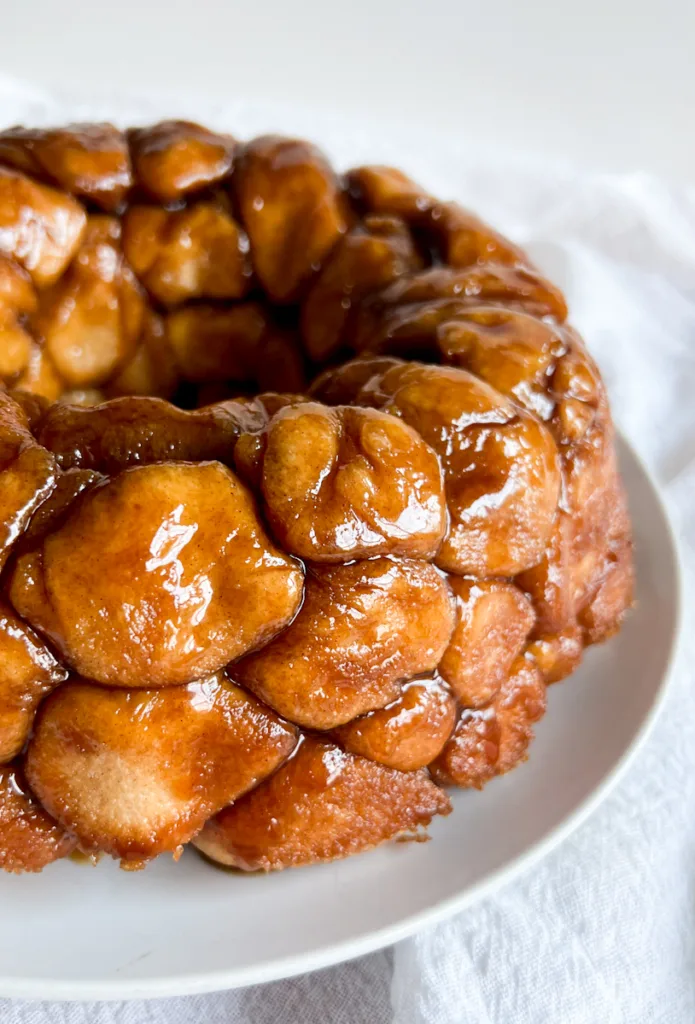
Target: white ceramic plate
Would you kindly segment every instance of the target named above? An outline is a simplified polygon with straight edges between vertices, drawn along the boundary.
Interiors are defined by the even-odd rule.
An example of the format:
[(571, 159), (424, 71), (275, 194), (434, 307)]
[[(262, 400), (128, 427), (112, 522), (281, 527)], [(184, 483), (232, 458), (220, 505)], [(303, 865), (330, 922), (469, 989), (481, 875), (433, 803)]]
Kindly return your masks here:
[(248, 985), (322, 967), (382, 947), (459, 910), (522, 870), (558, 843), (590, 813), (618, 779), (653, 722), (663, 696), (677, 638), (680, 595), (677, 555), (665, 513), (647, 473), (624, 442), (620, 456), (635, 527), (637, 564), (637, 605), (620, 635), (604, 647), (590, 651), (580, 672), (550, 690), (548, 715), (539, 726), (529, 762), (481, 792), (456, 792), (453, 814), (433, 824), (431, 843), (395, 844), (346, 861), (267, 876), (244, 876), (215, 869), (189, 850), (178, 865), (163, 858), (142, 873), (122, 873), (114, 863), (101, 863), (96, 870), (65, 861), (36, 876), (0, 876), (0, 996), (81, 999), (175, 995)]

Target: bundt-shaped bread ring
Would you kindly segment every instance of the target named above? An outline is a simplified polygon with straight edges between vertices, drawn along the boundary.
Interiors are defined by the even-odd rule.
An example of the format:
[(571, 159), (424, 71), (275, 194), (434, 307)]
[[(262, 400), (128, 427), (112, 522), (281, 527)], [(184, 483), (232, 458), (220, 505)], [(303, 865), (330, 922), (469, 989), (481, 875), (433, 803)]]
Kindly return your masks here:
[(0, 868), (36, 871), (74, 850), (114, 856), (130, 869), (192, 841), (209, 859), (248, 870), (270, 870), (348, 856), (394, 837), (414, 836), (451, 806), (443, 786), (479, 787), (523, 761), (545, 703), (545, 685), (572, 673), (586, 647), (615, 633), (632, 601), (631, 528), (616, 463), (613, 428), (601, 376), (567, 317), (566, 301), (517, 247), (456, 203), (440, 202), (396, 169), (372, 165), (338, 175), (317, 147), (300, 140), (265, 135), (246, 144), (188, 122), (170, 121), (124, 132), (107, 123), (0, 132)]

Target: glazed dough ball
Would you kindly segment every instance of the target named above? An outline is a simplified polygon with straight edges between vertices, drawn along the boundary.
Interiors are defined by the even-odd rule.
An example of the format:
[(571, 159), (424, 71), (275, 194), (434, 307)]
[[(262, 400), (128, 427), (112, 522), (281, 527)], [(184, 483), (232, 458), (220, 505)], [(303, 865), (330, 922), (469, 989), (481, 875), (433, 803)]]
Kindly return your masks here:
[(124, 263), (120, 248), (120, 223), (116, 218), (103, 216), (89, 217), (81, 244), (70, 266), (59, 281), (40, 294), (39, 307), (34, 319), (35, 330), (45, 342), (46, 350), (59, 375), (69, 388), (87, 388), (100, 386), (125, 362), (133, 355), (142, 332), (145, 313), (144, 299), (129, 267)]
[(0, 602), (0, 765), (9, 762), (21, 752), (29, 736), (36, 710), (42, 698), (67, 678), (68, 673), (56, 660), (50, 651), (26, 625), (4, 605)]
[(481, 707), (492, 699), (509, 673), (512, 663), (521, 652), (535, 621), (533, 606), (525, 594), (511, 583), (497, 580), (480, 580), (450, 576), (449, 584), (456, 600), (456, 623), (450, 644), (439, 666), (439, 671), (464, 707)]
[(112, 213), (119, 208), (132, 184), (129, 154), (124, 134), (107, 122), (87, 124), (72, 124), (58, 129), (40, 129), (12, 128), (0, 133), (0, 162), (9, 164), (30, 175), (58, 186), (71, 194), (83, 197)]
[(148, 309), (145, 313), (142, 331), (136, 347), (132, 355), (122, 363), (118, 371), (107, 383), (105, 387), (108, 399), (124, 396), (148, 396), (169, 399), (173, 394), (179, 381), (179, 372), (166, 332), (164, 319)]
[(296, 744), (296, 731), (220, 674), (187, 685), (154, 691), (111, 690), (74, 679), (63, 686), (42, 705), (26, 758), (26, 773), (32, 788), (48, 811), (77, 837), (85, 850), (106, 852), (136, 866), (163, 852), (175, 852), (200, 829), (209, 817), (258, 783), (282, 763)]
[(331, 729), (369, 711), (379, 708), (400, 697), (400, 682), (434, 670), (447, 647), (454, 624), (452, 598), (444, 578), (433, 566), (417, 561), (377, 558), (344, 566), (308, 568), (304, 604), (293, 624), (268, 646), (233, 666), (234, 676), (285, 717), (309, 728)]
[(353, 228), (339, 241), (311, 287), (302, 308), (302, 333), (308, 354), (316, 361), (324, 361), (334, 354), (349, 337), (349, 327), (352, 314), (366, 295), (378, 290), (407, 272), (419, 268), (421, 262), (405, 224), (397, 218), (369, 216)]
[(40, 288), (52, 284), (61, 276), (80, 244), (86, 225), (86, 215), (80, 204), (70, 197), (52, 188), (38, 184), (24, 175), (8, 168), (0, 167), (0, 251), (16, 260), (29, 274), (34, 284)]
[(373, 409), (343, 407), (327, 408), (315, 402), (281, 409), (271, 420), (266, 433), (261, 486), (270, 524), (286, 550), (313, 561), (340, 562), (372, 555), (389, 554), (430, 558), (436, 554), (447, 527), (441, 468), (435, 453), (412, 428), (393, 417)]
[(437, 759), (430, 766), (430, 771), (436, 782), (480, 789), (494, 776), (504, 774), (525, 758), (527, 749), (533, 737), (533, 724), (543, 716), (546, 706), (545, 687), (541, 673), (532, 657), (522, 655), (515, 660), (507, 677), (491, 702), (480, 709), (464, 709), (452, 736)]
[(32, 338), (26, 327), (26, 318), (36, 310), (37, 296), (27, 273), (10, 259), (0, 255), (0, 378), (12, 383), (27, 368), (32, 348)]
[(347, 228), (344, 205), (336, 176), (319, 150), (308, 142), (269, 135), (256, 138), (245, 146), (235, 165), (233, 185), (242, 220), (248, 233), (255, 272), (269, 298), (274, 302), (285, 303), (298, 299), (317, 269)]
[(329, 742), (305, 735), (295, 755), (266, 782), (214, 818), (194, 841), (198, 849), (213, 860), (248, 871), (263, 870), (267, 871), (343, 858), (369, 849), (396, 836), (417, 838), (435, 814), (449, 814), (451, 807), (448, 797), (421, 772), (399, 772), (343, 751)]
[(155, 299), (168, 307), (195, 298), (224, 299), (240, 299), (247, 293), (251, 285), (252, 271), (248, 236), (220, 203), (200, 201), (181, 210), (166, 210), (155, 206), (135, 205), (130, 207), (123, 218), (123, 248), (126, 259), (141, 282)]
[(456, 701), (443, 680), (436, 675), (428, 678), (415, 680), (405, 685), (400, 696), (385, 708), (371, 712), (337, 729), (334, 734), (342, 746), (350, 752), (402, 771), (412, 771), (424, 767), (437, 757), (453, 730), (456, 718)]
[(455, 318), (457, 314), (473, 307), (490, 306), (525, 312), (534, 317), (550, 319), (562, 324), (567, 316), (567, 307), (562, 293), (529, 267), (507, 266), (497, 263), (486, 263), (461, 269), (449, 266), (438, 266), (401, 277), (383, 290), (370, 296), (362, 304), (351, 331), (350, 345), (357, 351), (413, 353), (405, 347), (406, 336), (392, 342), (392, 335), (403, 329), (402, 323), (410, 321), (410, 334), (414, 323), (418, 321), (429, 335), (429, 349), (433, 349), (432, 326)]
[(490, 262), (528, 266), (528, 258), (525, 253), (469, 211), (454, 203), (442, 203), (430, 195), (420, 186), (400, 171), (389, 166), (371, 165), (356, 168), (349, 172), (347, 178), (351, 194), (362, 209), (382, 214), (399, 215), (433, 248), (442, 262), (454, 267), (466, 267), (477, 263)]
[(0, 869), (12, 873), (39, 872), (49, 864), (68, 855), (76, 847), (76, 839), (68, 834), (59, 824), (55, 822), (34, 798), (26, 785), (20, 763), (15, 762), (0, 767)]
[(556, 445), (546, 427), (486, 384), (462, 369), (413, 363), (395, 364), (362, 388), (357, 399), (403, 419), (438, 453), (444, 470), (450, 528), (435, 561), (442, 568), (452, 573), (482, 577), (512, 576), (536, 564), (541, 559), (553, 527), (560, 494), (561, 473)]
[(178, 460), (194, 462), (212, 460), (231, 464), (235, 442), (241, 431), (260, 426), (267, 421), (244, 402), (229, 401), (198, 410), (182, 410), (161, 399), (133, 396), (112, 400), (93, 407), (77, 407), (60, 403), (51, 407), (43, 418), (37, 432), (40, 443), (55, 455), (59, 466), (65, 470), (80, 468), (113, 474), (131, 466)]
[(230, 381), (234, 392), (253, 384), (262, 390), (302, 391), (305, 382), (303, 358), (295, 332), (281, 329), (272, 323), (267, 310), (259, 302), (250, 301), (226, 306), (199, 303), (172, 311), (166, 318), (167, 336), (183, 379), (194, 383), (216, 385)]
[(155, 200), (165, 203), (175, 202), (188, 195), (216, 183), (228, 175), (231, 170), (235, 144), (230, 136), (215, 133), (192, 122), (171, 119), (148, 127), (128, 131), (128, 138), (135, 177), (143, 189)]
[(61, 396), (64, 389), (64, 382), (58, 373), (46, 348), (32, 342), (27, 365), (13, 384), (16, 394), (20, 392), (33, 394), (50, 402), (56, 402)]
[(28, 417), (22, 406), (6, 393), (0, 390), (0, 569), (5, 565), (13, 546), (26, 528), (34, 512), (51, 493), (56, 485), (57, 468), (53, 455), (37, 444), (30, 431)]
[(189, 682), (217, 669), (250, 650), (264, 644), (292, 620), (301, 603), (303, 575), (300, 565), (277, 549), (266, 536), (248, 491), (231, 472), (216, 462), (193, 464), (173, 462), (132, 468), (82, 494), (58, 528), (43, 539), (39, 548), (18, 565), (9, 588), (14, 606), (27, 620), (50, 636), (73, 669), (81, 675), (113, 686), (154, 687)]

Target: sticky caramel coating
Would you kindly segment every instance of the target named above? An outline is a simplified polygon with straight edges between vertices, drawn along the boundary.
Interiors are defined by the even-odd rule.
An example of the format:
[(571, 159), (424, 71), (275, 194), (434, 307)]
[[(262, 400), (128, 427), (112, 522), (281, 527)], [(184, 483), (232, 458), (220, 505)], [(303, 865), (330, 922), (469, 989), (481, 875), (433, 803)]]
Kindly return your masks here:
[(30, 335), (20, 324), (14, 311), (4, 308), (0, 305), (0, 380), (15, 377), (27, 367), (32, 348)]
[(454, 368), (403, 362), (388, 369), (362, 388), (357, 399), (404, 419), (438, 453), (444, 472), (450, 527), (435, 562), (448, 572), (484, 577), (511, 576), (539, 562), (553, 527), (560, 491), (561, 476), (557, 448), (545, 426), (471, 374)]
[(172, 397), (179, 381), (179, 371), (166, 333), (164, 319), (150, 310), (145, 310), (142, 328), (136, 347), (131, 356), (124, 361), (117, 372), (105, 385), (107, 399), (128, 396), (149, 396), (167, 399)]
[(367, 354), (328, 368), (316, 377), (309, 388), (310, 395), (315, 399), (331, 406), (339, 405), (360, 404), (357, 400), (363, 389), (373, 392), (385, 371), (401, 365), (403, 361), (395, 357)]
[(550, 634), (541, 634), (532, 638), (528, 646), (528, 652), (535, 660), (546, 684), (560, 681), (574, 672), (582, 661), (584, 648), (584, 637), (582, 628), (576, 624), (567, 627), (559, 632)]
[(231, 401), (192, 411), (182, 410), (161, 399), (135, 396), (115, 399), (93, 407), (80, 407), (58, 404), (49, 409), (38, 430), (38, 437), (41, 444), (55, 455), (58, 465), (63, 469), (82, 468), (112, 474), (133, 465), (142, 465), (171, 460), (196, 461), (216, 460), (226, 463), (232, 461), (234, 444), (241, 431), (255, 427), (259, 416), (243, 404)]
[(508, 675), (513, 662), (522, 651), (535, 620), (534, 608), (528, 598), (514, 584), (497, 580), (480, 580), (450, 576), (449, 585), (456, 600), (456, 623), (450, 643), (439, 666), (439, 672), (449, 684), (462, 705), (471, 708), (483, 707), (493, 699)]
[(0, 603), (0, 713), (0, 765), (9, 762), (21, 752), (29, 735), (36, 708), (43, 697), (67, 678), (67, 672), (56, 660), (39, 638), (4, 604)]
[(92, 202), (110, 212), (116, 211), (122, 204), (132, 184), (130, 161), (125, 136), (110, 123), (90, 123), (86, 124), (72, 124), (56, 129), (32, 129), (13, 127), (0, 133), (0, 164), (7, 164), (23, 172)]
[(199, 304), (172, 312), (166, 318), (167, 337), (182, 377), (193, 383), (217, 383), (221, 381), (235, 381), (239, 385), (255, 384), (260, 390), (302, 390), (304, 385), (304, 367), (299, 345), (292, 332), (281, 330), (273, 324), (262, 304), (251, 301), (227, 307)]
[(482, 788), (493, 776), (505, 774), (526, 758), (526, 752), (533, 735), (533, 725), (544, 715), (546, 704), (545, 687), (541, 673), (531, 657), (519, 656), (515, 660), (508, 676), (491, 702), (481, 709), (464, 709), (453, 735), (429, 769), (435, 781), (443, 785), (453, 784), (466, 788)]
[(35, 311), (37, 300), (36, 293), (26, 272), (6, 257), (0, 256), (0, 379), (10, 380), (17, 377), (27, 367), (32, 349), (32, 337), (23, 325), (22, 320)]
[(371, 712), (335, 730), (337, 741), (348, 751), (401, 771), (413, 771), (424, 767), (436, 758), (451, 735), (456, 719), (456, 702), (449, 689), (437, 675), (426, 679), (416, 680), (405, 685), (400, 697), (384, 708)]
[(466, 368), (547, 422), (558, 443), (571, 443), (579, 440), (592, 423), (599, 407), (606, 400), (597, 369), (576, 332), (546, 322), (519, 311), (481, 307), (458, 312), (455, 318), (441, 323), (437, 330), (437, 344), (445, 363)]
[(371, 351), (390, 351), (390, 333), (398, 328), (404, 316), (411, 318), (422, 315), (440, 323), (471, 307), (504, 307), (561, 323), (567, 318), (567, 307), (562, 293), (532, 269), (487, 263), (463, 269), (439, 266), (401, 277), (380, 292), (368, 297), (361, 306), (349, 338), (350, 345), (358, 352)]
[(16, 546), (17, 557), (21, 558), (23, 552), (32, 551), (40, 540), (53, 530), (65, 517), (69, 509), (81, 494), (96, 484), (104, 481), (104, 475), (91, 469), (74, 468), (65, 471), (59, 470), (56, 476), (56, 485), (50, 495), (35, 511)]
[(194, 841), (199, 850), (215, 861), (247, 871), (261, 870), (268, 871), (343, 858), (367, 850), (395, 837), (417, 838), (436, 814), (449, 814), (451, 807), (448, 797), (421, 772), (400, 772), (345, 752), (329, 742), (306, 735), (294, 756), (268, 780), (214, 818)]
[(453, 267), (467, 267), (477, 263), (494, 262), (505, 264), (529, 266), (529, 260), (524, 252), (469, 211), (454, 203), (441, 203), (399, 170), (387, 166), (371, 165), (356, 168), (348, 172), (347, 179), (350, 192), (360, 207), (373, 213), (400, 216), (428, 241), (441, 261)]
[(61, 275), (77, 250), (86, 226), (86, 215), (80, 204), (67, 195), (52, 188), (37, 183), (26, 176), (11, 169), (0, 167), (0, 251), (11, 257), (28, 272), (37, 288), (54, 283)]
[(0, 869), (11, 873), (40, 872), (49, 864), (68, 855), (76, 847), (76, 839), (65, 832), (63, 828), (51, 818), (29, 791), (19, 762), (0, 766)]
[(216, 462), (170, 463), (134, 467), (86, 492), (69, 510), (67, 518), (41, 542), (36, 551), (19, 560), (9, 586), (12, 604), (30, 623), (50, 636), (70, 666), (81, 675), (112, 686), (143, 687), (169, 686), (195, 680), (268, 641), (292, 620), (301, 603), (303, 574), (299, 564), (279, 551), (265, 535), (249, 492), (231, 472)]
[(249, 236), (254, 267), (264, 290), (272, 301), (283, 303), (297, 300), (306, 289), (314, 273), (347, 228), (344, 206), (337, 178), (322, 154), (316, 147), (304, 141), (269, 135), (256, 138), (245, 146), (235, 165), (233, 186), (241, 217)]
[(535, 634), (540, 635), (557, 633), (576, 623), (575, 605), (572, 584), (572, 555), (573, 525), (572, 517), (563, 510), (559, 510), (546, 549), (539, 563), (517, 577), (516, 584), (531, 597), (536, 613)]
[(13, 546), (28, 524), (33, 513), (50, 494), (56, 483), (56, 464), (54, 456), (38, 445), (30, 432), (28, 418), (22, 407), (5, 392), (0, 391), (0, 569), (4, 566)]
[(434, 670), (448, 645), (454, 623), (453, 601), (443, 576), (433, 567), (423, 562), (378, 558), (344, 566), (307, 568), (304, 604), (291, 626), (264, 648), (234, 665), (234, 677), (286, 718), (313, 729), (331, 729), (369, 711), (383, 707), (400, 696), (400, 682)]
[(304, 359), (298, 334), (291, 330), (285, 330), (270, 324), (263, 337), (254, 361), (254, 380), (261, 392), (288, 392), (298, 394), (306, 390), (307, 378)]
[(231, 136), (212, 132), (192, 122), (171, 119), (146, 128), (132, 129), (128, 134), (133, 170), (138, 183), (152, 199), (169, 204), (218, 182), (227, 176), (231, 170), (235, 144)]
[(31, 393), (23, 390), (11, 389), (10, 394), (12, 399), (21, 409), (31, 434), (35, 436), (41, 422), (50, 406), (50, 402), (42, 396)]
[[(611, 422), (597, 419), (581, 440), (565, 450), (563, 461), (565, 473), (567, 504), (572, 516), (571, 573), (575, 607), (580, 621), (585, 627), (586, 641), (593, 643), (606, 639), (618, 629), (631, 605), (634, 581), (631, 529), (624, 490), (619, 476)], [(595, 618), (592, 608), (596, 601)]]
[(548, 393), (549, 378), (553, 373), (557, 360), (568, 348), (560, 328), (526, 313), (492, 306), (472, 306), (460, 300), (454, 299), (405, 306), (395, 310), (392, 316), (385, 320), (379, 343), (380, 348), (407, 353), (418, 349), (433, 356), (439, 355), (444, 363), (468, 370), (546, 421), (552, 413), (553, 403)]
[(38, 311), (34, 319), (35, 330), (45, 341), (47, 351), (60, 376), (69, 387), (80, 388), (97, 386), (105, 381), (134, 351), (142, 329), (145, 308), (142, 297), (131, 272), (123, 262), (120, 250), (120, 225), (117, 219), (101, 215), (89, 219), (83, 241), (69, 269), (59, 281), (41, 295)]
[(156, 691), (109, 690), (75, 679), (64, 685), (43, 703), (26, 756), (26, 774), (32, 788), (47, 811), (78, 837), (83, 850), (105, 852), (126, 862), (143, 862), (163, 852), (177, 852), (203, 825), (209, 817), (264, 779), (290, 754), (296, 742), (296, 731), (220, 674), (190, 684)]
[(123, 218), (123, 248), (126, 259), (141, 282), (153, 297), (166, 306), (173, 306), (190, 299), (240, 299), (249, 291), (252, 273), (248, 238), (242, 228), (219, 204), (201, 201), (181, 210), (168, 211), (154, 206), (136, 205), (129, 208)]
[(416, 269), (422, 264), (405, 224), (397, 218), (369, 216), (349, 231), (337, 244), (311, 287), (302, 308), (302, 331), (307, 351), (313, 360), (322, 362), (335, 353), (345, 341), (351, 314), (365, 296), (382, 288), (405, 273)]
[(286, 550), (301, 557), (320, 562), (341, 562), (377, 554), (398, 554), (411, 557), (434, 557), (447, 528), (441, 468), (434, 452), (411, 427), (378, 410), (342, 406), (331, 408), (313, 402), (280, 410), (271, 420), (266, 433), (261, 486), (270, 525)]
[(64, 383), (57, 371), (47, 350), (33, 342), (30, 347), (29, 359), (27, 365), (15, 383), (15, 388), (45, 399), (50, 402), (54, 402), (60, 398), (64, 390)]
[(4, 256), (0, 256), (0, 306), (9, 308), (17, 313), (25, 314), (34, 312), (37, 304), (37, 295), (28, 273), (10, 259)]
[[(442, 202), (393, 167), (367, 166), (338, 177), (320, 152), (306, 141), (267, 136), (239, 145), (232, 138), (180, 120), (121, 132), (109, 124), (0, 132), (0, 654), (6, 652), (5, 706), (0, 682), (0, 763), (26, 748), (39, 702), (59, 706), (66, 688), (93, 690), (95, 709), (83, 713), (110, 733), (103, 745), (142, 747), (161, 762), (143, 759), (105, 847), (133, 868), (159, 852), (139, 842), (150, 833), (151, 805), (139, 824), (139, 788), (152, 781), (163, 795), (165, 848), (177, 852), (222, 802), (204, 807), (204, 787), (161, 752), (178, 727), (162, 712), (158, 750), (148, 750), (140, 725), (170, 692), (235, 686), (209, 674), (224, 668), (293, 725), (284, 758), (302, 729), (328, 732), (224, 813), (232, 824), (219, 833), (217, 820), (205, 830), (210, 855), (224, 862), (267, 869), (370, 846), (397, 828), (388, 793), (405, 803), (402, 776), (478, 787), (523, 759), (549, 684), (573, 672), (586, 648), (619, 629), (633, 598), (631, 526), (616, 461), (614, 431), (599, 371), (569, 324), (565, 299), (519, 248), (455, 202)], [(350, 805), (357, 783), (325, 785), (325, 757), (346, 765), (345, 778), (375, 786), (388, 795), (375, 818), (368, 799)], [(180, 699), (181, 736), (194, 729), (200, 695)], [(79, 779), (82, 807), (103, 798), (88, 769)], [(62, 730), (64, 766), (90, 744)], [(226, 696), (213, 699), (204, 721), (227, 722)], [(211, 770), (220, 800), (226, 777), (224, 764)], [(245, 847), (236, 833), (237, 814), (252, 836)]]
[(545, 552), (539, 564), (516, 577), (516, 584), (530, 596), (536, 613), (536, 618), (529, 647), (547, 683), (557, 682), (571, 673), (581, 662), (584, 645), (582, 631), (577, 622), (577, 604), (574, 593), (572, 555), (574, 528), (573, 518), (564, 510), (560, 510)]

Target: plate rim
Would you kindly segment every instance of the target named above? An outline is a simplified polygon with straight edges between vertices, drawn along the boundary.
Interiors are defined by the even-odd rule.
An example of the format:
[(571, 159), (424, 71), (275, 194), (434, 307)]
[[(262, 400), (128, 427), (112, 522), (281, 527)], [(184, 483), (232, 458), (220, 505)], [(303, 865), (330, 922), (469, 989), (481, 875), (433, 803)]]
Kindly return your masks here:
[(612, 790), (618, 785), (643, 747), (663, 709), (679, 656), (683, 634), (685, 594), (680, 542), (660, 486), (640, 454), (620, 430), (615, 429), (619, 461), (624, 451), (635, 462), (652, 494), (665, 526), (664, 539), (670, 549), (674, 581), (674, 611), (666, 663), (651, 705), (632, 740), (600, 782), (572, 811), (522, 853), (466, 888), (400, 920), (360, 936), (335, 942), (315, 950), (278, 958), (257, 964), (212, 971), (157, 976), (145, 979), (98, 979), (82, 982), (0, 976), (0, 998), (64, 1002), (149, 999), (198, 995), (268, 983), (319, 970), (369, 954), (401, 941), (466, 909), (526, 872), (586, 822)]

